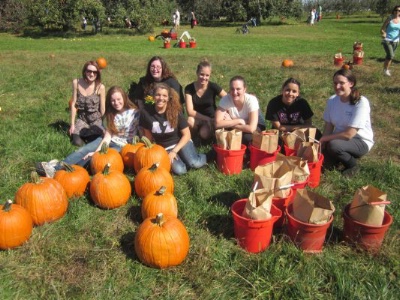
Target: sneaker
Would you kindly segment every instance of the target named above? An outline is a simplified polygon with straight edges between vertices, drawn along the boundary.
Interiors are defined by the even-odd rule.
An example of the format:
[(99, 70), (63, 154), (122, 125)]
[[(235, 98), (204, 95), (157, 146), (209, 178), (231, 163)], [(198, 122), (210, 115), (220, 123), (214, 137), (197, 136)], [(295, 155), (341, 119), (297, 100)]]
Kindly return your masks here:
[(53, 178), (56, 171), (55, 169), (55, 165), (53, 166), (49, 163), (51, 162), (41, 162), (36, 164), (36, 172), (41, 176), (50, 177), (48, 178)]
[(391, 76), (391, 73), (389, 69), (384, 69), (384, 75), (389, 76)]
[(351, 178), (356, 175), (359, 171), (359, 166), (357, 165), (350, 168), (347, 168), (342, 171), (342, 174), (344, 177)]

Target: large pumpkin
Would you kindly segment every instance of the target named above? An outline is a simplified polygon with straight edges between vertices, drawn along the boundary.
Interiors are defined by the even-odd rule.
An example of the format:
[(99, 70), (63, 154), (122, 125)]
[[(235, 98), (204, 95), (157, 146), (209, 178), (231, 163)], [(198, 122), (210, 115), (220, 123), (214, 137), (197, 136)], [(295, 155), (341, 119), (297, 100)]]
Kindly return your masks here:
[(35, 172), (31, 172), (31, 181), (22, 185), (17, 191), (15, 195), (15, 203), (20, 205), (29, 211), (35, 225), (41, 225), (45, 223), (55, 221), (64, 216), (68, 208), (68, 200), (66, 192), (60, 183), (53, 178), (41, 177)]
[(90, 163), (91, 170), (92, 176), (99, 172), (103, 171), (104, 167), (108, 164), (111, 165), (110, 169), (118, 171), (123, 172), (124, 168), (124, 164), (121, 156), (119, 152), (113, 148), (109, 148), (109, 145), (105, 142), (101, 145), (101, 150), (93, 154)]
[(178, 217), (178, 210), (176, 198), (171, 193), (166, 191), (166, 187), (162, 186), (159, 190), (149, 193), (143, 200), (141, 207), (141, 211), (143, 220), (149, 217), (155, 217), (158, 213), (162, 213), (165, 215), (169, 215), (174, 217)]
[(33, 226), (33, 222), (31, 216), (27, 210), (21, 206), (17, 204), (12, 204), (12, 200), (8, 200), (4, 205), (0, 205), (0, 249), (4, 250), (7, 249), (11, 249), (17, 247), (21, 245), (28, 240), (31, 234)]
[(87, 186), (90, 181), (90, 177), (86, 169), (78, 165), (70, 165), (64, 162), (62, 163), (63, 169), (57, 171), (54, 176), (54, 179), (58, 181), (63, 187), (67, 194), (68, 198), (77, 197), (81, 197), (85, 193)]
[(105, 58), (103, 57), (99, 57), (96, 61), (100, 69), (103, 69), (107, 67), (107, 62)]
[(144, 142), (144, 146), (138, 149), (134, 157), (134, 169), (137, 174), (141, 169), (145, 167), (149, 167), (156, 163), (159, 163), (161, 167), (162, 167), (168, 171), (172, 170), (171, 169), (171, 164), (170, 159), (167, 152), (164, 147), (160, 145), (154, 144), (148, 139), (146, 137), (142, 137), (142, 141)]
[(134, 180), (134, 185), (135, 191), (138, 196), (143, 199), (150, 193), (156, 190), (159, 190), (162, 186), (166, 186), (166, 191), (173, 194), (174, 190), (174, 182), (172, 176), (169, 171), (163, 168), (157, 163), (149, 167), (142, 168), (136, 176)]
[(131, 186), (129, 181), (125, 175), (121, 172), (109, 169), (111, 165), (107, 164), (102, 172), (100, 172), (93, 176), (90, 186), (90, 194), (91, 198), (96, 205), (102, 208), (107, 209), (113, 209), (122, 206), (126, 204), (131, 194)]
[(292, 67), (294, 66), (294, 62), (292, 60), (288, 59), (284, 59), (282, 63), (282, 66), (285, 67)]
[(154, 218), (147, 218), (140, 225), (135, 236), (135, 250), (138, 257), (141, 262), (151, 267), (160, 268), (165, 268), (175, 266), (181, 264), (188, 254), (189, 248), (189, 236), (185, 227), (179, 219), (171, 216), (165, 216), (161, 213)]
[(140, 147), (144, 146), (144, 143), (140, 142), (138, 136), (135, 136), (132, 141), (132, 143), (128, 143), (123, 147), (122, 148), (120, 152), (125, 168), (132, 169), (134, 169), (134, 157), (136, 153), (139, 149)]

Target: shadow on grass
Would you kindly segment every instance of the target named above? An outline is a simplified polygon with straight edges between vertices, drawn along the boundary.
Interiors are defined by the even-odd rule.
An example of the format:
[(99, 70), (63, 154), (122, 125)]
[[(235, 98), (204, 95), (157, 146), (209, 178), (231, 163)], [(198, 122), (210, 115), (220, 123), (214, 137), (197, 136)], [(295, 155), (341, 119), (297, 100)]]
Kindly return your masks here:
[(144, 220), (142, 220), (141, 207), (138, 205), (134, 205), (136, 206), (131, 206), (128, 210), (126, 214), (126, 217), (134, 223), (140, 223)]
[(209, 198), (208, 201), (214, 203), (219, 203), (229, 208), (231, 207), (231, 206), (235, 201), (243, 198), (238, 194), (234, 192), (221, 192)]
[(120, 246), (123, 253), (130, 259), (139, 261), (139, 260), (136, 254), (135, 249), (134, 243), (135, 239), (135, 233), (133, 232), (129, 232), (122, 235), (122, 237), (120, 239)]
[(65, 134), (68, 134), (68, 131), (70, 127), (70, 124), (62, 120), (57, 120), (54, 122), (49, 124), (48, 126), (54, 129), (58, 132)]
[(233, 219), (231, 215), (227, 216), (228, 215), (214, 215), (207, 217), (203, 223), (202, 221), (203, 224), (213, 236), (221, 236), (226, 239), (230, 239), (234, 236), (233, 229)]

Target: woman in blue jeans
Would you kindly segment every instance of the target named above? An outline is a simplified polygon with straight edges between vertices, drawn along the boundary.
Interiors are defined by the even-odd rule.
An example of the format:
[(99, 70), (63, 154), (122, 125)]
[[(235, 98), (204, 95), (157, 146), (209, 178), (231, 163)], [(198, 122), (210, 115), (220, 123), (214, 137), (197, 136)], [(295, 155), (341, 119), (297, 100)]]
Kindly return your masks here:
[(184, 117), (178, 95), (173, 88), (164, 83), (157, 83), (154, 87), (153, 93), (154, 105), (145, 107), (141, 112), (140, 121), (140, 125), (143, 129), (145, 136), (151, 140), (162, 146), (167, 150), (171, 162), (173, 174), (180, 175), (186, 173), (188, 168), (200, 168), (206, 164), (206, 155), (198, 153), (192, 141), (189, 127), (187, 121)]
[[(114, 86), (109, 89), (106, 96), (106, 109), (104, 117), (104, 121), (106, 130), (103, 138), (100, 137), (80, 148), (65, 158), (62, 162), (69, 164), (76, 164), (82, 166), (87, 166), (91, 157), (95, 152), (100, 151), (102, 143), (108, 143), (110, 148), (114, 148), (118, 151), (128, 142), (132, 141), (133, 137), (138, 134), (139, 114), (139, 110), (134, 104), (130, 102), (126, 94), (121, 87)], [(62, 168), (62, 164), (56, 160), (53, 160), (49, 162), (42, 162), (37, 164), (36, 167), (38, 174), (42, 176), (53, 177), (55, 172)]]

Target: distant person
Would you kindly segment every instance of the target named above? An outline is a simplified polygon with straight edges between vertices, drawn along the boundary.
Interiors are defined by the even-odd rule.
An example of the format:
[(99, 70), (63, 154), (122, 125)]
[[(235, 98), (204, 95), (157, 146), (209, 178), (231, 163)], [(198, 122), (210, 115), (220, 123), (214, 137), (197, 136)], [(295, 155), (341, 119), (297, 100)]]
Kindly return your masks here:
[(72, 83), (72, 98), (70, 112), (70, 120), (71, 124), (69, 129), (72, 145), (81, 146), (103, 135), (104, 129), (102, 125), (102, 117), (105, 112), (105, 87), (101, 82), (101, 71), (96, 61), (89, 61), (84, 64), (82, 71), (82, 78), (74, 79)]
[(257, 21), (255, 17), (252, 17), (250, 20), (253, 27), (256, 27), (257, 25)]
[(87, 25), (87, 20), (84, 16), (82, 19), (82, 28), (85, 32)]
[(167, 150), (171, 163), (173, 174), (180, 175), (186, 173), (189, 168), (200, 168), (207, 164), (207, 160), (206, 155), (198, 153), (191, 139), (190, 129), (184, 116), (182, 107), (179, 100), (179, 97), (175, 90), (165, 83), (156, 83), (153, 92), (154, 104), (146, 106), (141, 112), (140, 125), (144, 131), (144, 135), (151, 140), (162, 146)]
[(393, 8), (392, 13), (384, 22), (381, 28), (382, 44), (386, 54), (384, 65), (384, 75), (391, 76), (391, 73), (389, 69), (391, 65), (392, 61), (395, 56), (395, 52), (397, 47), (399, 43), (400, 23), (400, 5), (398, 5)]
[(368, 99), (360, 94), (356, 86), (356, 78), (350, 70), (342, 69), (336, 71), (333, 77), (333, 82), (335, 94), (328, 99), (326, 107), (323, 116), (325, 123), (323, 134), (320, 140), (325, 158), (324, 159), (324, 165), (328, 167), (335, 167), (339, 163), (344, 165), (343, 175), (349, 177), (353, 176), (358, 172), (357, 159), (368, 153), (374, 144), (372, 127), (370, 117), (370, 105)]
[(310, 12), (310, 25), (313, 26), (315, 22), (315, 16), (316, 12), (315, 8), (312, 8)]
[(207, 60), (202, 60), (198, 65), (196, 70), (197, 80), (191, 83), (185, 87), (185, 96), (186, 108), (188, 116), (188, 120), (187, 120), (193, 136), (199, 136), (201, 140), (210, 140), (214, 135), (215, 127), (214, 129), (216, 105), (216, 97), (224, 97), (227, 93), (217, 84), (210, 81), (211, 73), (212, 70), (211, 65)]
[(317, 10), (317, 16), (318, 14), (317, 21), (318, 23), (322, 18), (322, 7), (319, 3), (318, 5)]
[(173, 15), (173, 20), (175, 31), (178, 31), (180, 24), (180, 13), (178, 9), (177, 8)]
[(194, 26), (198, 25), (197, 24), (197, 21), (194, 13), (192, 10), (190, 18), (191, 27), (193, 30)]
[(158, 56), (153, 56), (149, 61), (147, 67), (145, 76), (140, 78), (138, 85), (131, 84), (129, 91), (129, 97), (141, 110), (144, 106), (145, 102), (153, 102), (152, 98), (153, 90), (155, 84), (161, 82), (165, 83), (174, 89), (177, 93), (181, 104), (184, 104), (185, 100), (183, 93), (183, 89), (173, 73), (170, 69), (166, 62), (162, 57)]

